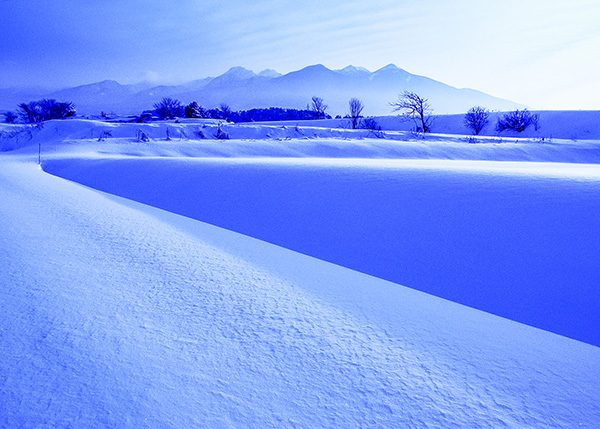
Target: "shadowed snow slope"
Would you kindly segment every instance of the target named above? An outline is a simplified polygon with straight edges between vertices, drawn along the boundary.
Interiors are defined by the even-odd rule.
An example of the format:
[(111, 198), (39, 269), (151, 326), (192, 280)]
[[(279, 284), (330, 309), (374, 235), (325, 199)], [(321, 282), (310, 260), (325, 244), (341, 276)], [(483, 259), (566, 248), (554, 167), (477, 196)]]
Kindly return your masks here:
[(5, 427), (412, 427), (594, 427), (600, 414), (600, 349), (481, 312), (184, 217), (102, 193), (42, 172), (34, 163), (16, 162), (21, 158), (4, 154), (0, 160), (0, 297), (1, 307), (0, 426)]
[(420, 160), (297, 159), (249, 158), (88, 157), (46, 160), (45, 170), (95, 188), (245, 234), (334, 263), (524, 323), (600, 346), (600, 299), (598, 262), (600, 258), (600, 166), (585, 164)]

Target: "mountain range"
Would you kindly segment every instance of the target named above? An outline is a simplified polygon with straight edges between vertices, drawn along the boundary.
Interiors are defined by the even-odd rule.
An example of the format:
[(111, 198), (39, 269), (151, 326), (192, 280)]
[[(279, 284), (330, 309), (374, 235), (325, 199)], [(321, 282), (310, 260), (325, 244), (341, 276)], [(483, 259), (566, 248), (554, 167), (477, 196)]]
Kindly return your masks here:
[[(471, 89), (459, 89), (426, 77), (412, 74), (392, 64), (373, 72), (361, 67), (349, 66), (339, 70), (332, 70), (318, 64), (282, 75), (273, 70), (268, 69), (257, 74), (242, 67), (234, 67), (218, 77), (195, 80), (181, 85), (166, 85), (154, 86), (148, 83), (124, 85), (112, 80), (74, 87), (48, 93), (38, 94), (38, 98), (52, 98), (62, 101), (73, 101), (79, 114), (97, 114), (101, 112), (123, 114), (136, 114), (152, 109), (154, 104), (164, 97), (176, 98), (185, 104), (195, 101), (205, 108), (213, 108), (225, 103), (235, 110), (244, 110), (255, 108), (277, 107), (303, 109), (309, 105), (313, 96), (321, 97), (328, 106), (327, 113), (333, 116), (347, 114), (349, 98), (356, 97), (364, 103), (364, 115), (389, 115), (393, 110), (389, 103), (395, 101), (404, 90), (412, 91), (428, 99), (435, 113), (462, 113), (474, 106), (482, 106), (492, 110), (507, 110), (524, 107), (517, 103), (499, 98)], [(0, 91), (0, 108), (15, 109), (17, 103), (31, 101), (32, 93), (20, 93), (12, 89)], [(27, 98), (18, 99), (20, 95)]]

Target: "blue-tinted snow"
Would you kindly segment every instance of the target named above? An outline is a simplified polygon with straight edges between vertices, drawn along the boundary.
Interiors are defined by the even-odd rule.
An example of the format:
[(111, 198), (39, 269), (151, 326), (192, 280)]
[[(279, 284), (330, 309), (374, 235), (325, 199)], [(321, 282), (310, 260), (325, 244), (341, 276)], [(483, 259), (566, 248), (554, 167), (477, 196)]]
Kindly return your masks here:
[[(600, 414), (600, 348), (485, 313), (194, 220), (85, 187), (38, 169), (36, 146), (0, 157), (0, 261), (1, 303), (0, 426), (301, 427), (594, 427)], [(531, 249), (560, 260), (532, 243), (567, 245), (566, 255), (596, 251), (578, 229), (564, 216), (575, 212), (591, 227), (594, 221), (584, 210), (593, 209), (599, 169), (594, 165), (368, 160), (183, 159), (174, 155), (202, 153), (201, 142), (132, 142), (130, 136), (105, 142), (77, 140), (51, 144), (51, 135), (87, 133), (89, 129), (65, 130), (45, 128), (44, 168), (104, 187), (176, 207), (220, 207), (222, 220), (230, 210), (245, 211), (247, 226), (257, 222), (252, 210), (276, 224), (290, 221), (261, 207), (265, 203), (301, 223), (300, 212), (323, 224), (308, 232), (323, 243), (337, 230), (368, 243), (372, 223), (398, 219), (409, 224), (396, 226), (411, 239), (409, 226), (430, 225), (412, 238), (412, 249), (429, 245), (421, 236), (466, 252), (461, 229), (489, 232), (490, 223), (469, 218), (494, 220), (499, 238), (515, 243), (513, 226), (533, 227)], [(272, 150), (300, 154), (301, 142), (233, 141), (211, 146), (233, 156), (236, 150), (267, 154)], [(347, 150), (343, 141), (320, 140), (308, 146)], [(348, 145), (378, 153), (377, 142), (347, 140)], [(390, 257), (410, 263), (421, 257), (416, 251)], [(451, 155), (461, 149), (451, 145), (431, 151)], [(568, 265), (562, 277), (579, 276), (578, 266)], [(382, 245), (393, 240), (395, 232), (377, 235)], [(574, 148), (562, 148), (566, 155), (586, 161)], [(493, 263), (475, 254), (463, 263)], [(435, 258), (447, 266), (449, 256), (439, 250)], [(549, 236), (542, 235), (546, 225), (554, 227)], [(469, 216), (456, 215), (466, 204)], [(515, 270), (528, 268), (519, 258)], [(517, 198), (531, 193), (533, 202)], [(287, 234), (300, 238), (300, 228)], [(525, 159), (534, 155), (522, 148)], [(489, 147), (480, 158), (490, 157)]]
[(69, 159), (47, 162), (47, 171), (105, 191), (245, 234), (331, 262), (524, 323), (600, 346), (600, 288), (600, 272), (596, 263), (600, 260), (600, 167), (589, 165), (439, 161), (383, 160), (198, 159), (133, 157), (126, 159)]

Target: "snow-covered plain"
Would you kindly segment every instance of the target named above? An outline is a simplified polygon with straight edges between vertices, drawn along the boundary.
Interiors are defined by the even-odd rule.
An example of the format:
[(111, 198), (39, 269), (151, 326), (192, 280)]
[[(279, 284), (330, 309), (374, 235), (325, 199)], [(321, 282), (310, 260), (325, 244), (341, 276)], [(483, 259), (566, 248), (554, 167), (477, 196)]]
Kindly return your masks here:
[[(584, 238), (563, 216), (579, 215), (587, 227), (598, 226), (593, 214), (600, 178), (597, 142), (499, 145), (494, 143), (473, 145), (448, 137), (435, 142), (328, 139), (197, 141), (163, 141), (167, 124), (158, 125), (154, 142), (141, 143), (122, 125), (112, 125), (112, 137), (99, 142), (93, 132), (110, 125), (83, 121), (52, 122), (28, 136), (13, 134), (3, 142), (21, 149), (0, 154), (0, 277), (3, 314), (0, 318), (0, 426), (7, 427), (498, 427), (595, 427), (600, 417), (600, 348), (483, 312), (168, 211), (177, 207), (215, 209), (217, 221), (238, 210), (248, 225), (270, 226), (299, 207), (303, 217), (307, 208), (347, 200), (357, 217), (356, 229), (325, 206), (311, 222), (322, 223), (316, 232), (339, 228), (352, 238), (387, 218), (391, 210), (360, 215), (363, 206), (349, 197), (392, 184), (412, 187), (421, 201), (440, 196), (439, 213), (417, 212), (431, 229), (422, 238), (443, 245), (459, 240), (469, 219), (482, 215), (472, 203), (479, 197), (495, 221), (503, 219), (489, 194), (505, 189), (497, 202), (511, 204), (529, 220), (558, 202), (549, 198), (553, 191), (561, 195), (559, 217), (547, 216), (553, 228), (540, 243), (571, 247), (553, 261), (565, 261), (563, 281), (580, 274), (568, 260), (576, 239), (591, 258), (597, 258), (598, 229)], [(423, 246), (418, 234), (407, 239), (414, 251), (394, 256), (394, 263), (411, 267)], [(257, 199), (255, 207), (241, 205), (223, 190)], [(582, 164), (490, 162), (496, 158), (536, 162), (572, 160)], [(384, 159), (409, 157), (485, 161), (404, 161)], [(512, 233), (510, 221), (496, 231), (498, 243)], [(468, 268), (489, 260), (473, 255), (460, 263)], [(45, 172), (64, 175), (112, 193), (105, 193)], [(529, 204), (519, 201), (526, 186), (535, 191)], [(305, 241), (326, 244), (329, 238), (312, 235)], [(261, 225), (265, 202), (274, 213)], [(464, 203), (470, 209), (467, 218), (456, 216)], [(440, 215), (447, 213), (459, 225), (448, 225)], [(44, 171), (36, 165), (41, 142)], [(598, 303), (596, 291), (590, 286), (590, 301)], [(255, 127), (255, 134), (272, 132), (267, 127)], [(469, 192), (459, 191), (468, 180), (473, 182)], [(390, 179), (408, 173), (414, 180)], [(572, 282), (568, 288), (578, 290), (581, 282)], [(592, 267), (585, 275), (598, 278)], [(128, 192), (127, 199), (111, 194)]]

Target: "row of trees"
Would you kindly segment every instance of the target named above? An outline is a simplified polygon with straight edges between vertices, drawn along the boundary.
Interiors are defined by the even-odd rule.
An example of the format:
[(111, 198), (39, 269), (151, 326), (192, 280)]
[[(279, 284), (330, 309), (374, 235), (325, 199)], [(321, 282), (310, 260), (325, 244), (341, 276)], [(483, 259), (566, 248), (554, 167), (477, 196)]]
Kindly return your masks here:
[(62, 119), (75, 116), (76, 112), (75, 105), (71, 102), (59, 102), (53, 99), (42, 99), (42, 100), (19, 104), (16, 113), (11, 111), (5, 113), (5, 122), (10, 123), (15, 122), (18, 118), (27, 123), (37, 123), (53, 119)]
[[(498, 118), (495, 129), (498, 133), (506, 130), (510, 130), (518, 132), (522, 132), (532, 125), (536, 131), (539, 129), (539, 114), (533, 114), (527, 109), (521, 110), (517, 109), (507, 113)], [(473, 132), (473, 134), (478, 135), (489, 122), (489, 111), (481, 106), (471, 107), (464, 117), (464, 125)]]
[[(424, 98), (413, 92), (409, 91), (405, 91), (399, 96), (398, 101), (389, 104), (394, 107), (394, 111), (400, 111), (400, 115), (406, 119), (414, 122), (416, 131), (425, 133), (430, 131), (433, 119), (431, 115), (433, 111), (426, 98)], [(497, 132), (501, 132), (505, 130), (511, 130), (519, 132), (525, 131), (529, 126), (533, 126), (537, 131), (539, 128), (539, 115), (533, 114), (527, 109), (521, 110), (517, 109), (499, 117), (495, 128)], [(477, 136), (489, 122), (490, 111), (480, 106), (476, 106), (469, 109), (463, 119), (463, 124)]]
[[(216, 119), (237, 122), (272, 121), (295, 120), (302, 120), (332, 118), (332, 117), (323, 113), (318, 113), (310, 109), (303, 110), (278, 108), (274, 107), (268, 108), (260, 108), (247, 110), (233, 111), (228, 105), (223, 103), (217, 109), (207, 109), (201, 106), (196, 101), (184, 106), (179, 100), (168, 98), (164, 98), (159, 102), (154, 104), (154, 112), (160, 119), (192, 118)], [(150, 120), (152, 116), (152, 112), (145, 112), (146, 118)], [(143, 122), (144, 115), (140, 118)]]
[[(159, 102), (154, 104), (154, 112), (160, 119), (174, 119), (179, 117), (194, 118), (219, 119), (237, 122), (270, 121), (293, 120), (326, 119), (332, 119), (326, 112), (328, 107), (320, 97), (312, 97), (311, 104), (306, 110), (275, 108), (257, 109), (234, 111), (226, 104), (222, 104), (216, 109), (205, 109), (195, 101), (185, 106), (178, 100), (170, 98), (164, 98)], [(357, 97), (349, 100), (349, 112), (347, 116), (350, 120), (353, 129), (359, 128), (361, 124), (362, 112), (365, 106)]]
[[(185, 107), (177, 100), (166, 98), (154, 105), (156, 114), (162, 119), (173, 119), (177, 117), (219, 119), (238, 122), (321, 119), (332, 118), (326, 112), (328, 106), (322, 98), (314, 96), (306, 110), (286, 109), (279, 108), (257, 109), (234, 112), (225, 104), (221, 104), (218, 109), (205, 109), (194, 101)], [(390, 106), (406, 120), (414, 123), (416, 132), (430, 133), (433, 120), (432, 115), (433, 111), (427, 99), (412, 91), (404, 91)], [(520, 132), (533, 125), (537, 131), (539, 124), (539, 115), (530, 113), (527, 109), (521, 110), (517, 109), (500, 117), (496, 125), (496, 131), (512, 130)], [(351, 129), (364, 128), (375, 130), (381, 130), (376, 121), (371, 118), (363, 119), (362, 112), (365, 105), (357, 98), (351, 98), (348, 105), (349, 111), (346, 116), (350, 121)], [(489, 122), (490, 111), (480, 106), (474, 106), (466, 113), (463, 120), (464, 124), (473, 134), (478, 135)]]
[[(376, 121), (371, 118), (364, 118), (363, 120), (362, 112), (364, 108), (362, 101), (357, 98), (351, 98), (349, 101), (349, 111), (345, 117), (349, 119), (352, 129), (362, 128), (377, 131), (381, 131), (381, 129)], [(323, 99), (319, 97), (312, 97), (312, 101), (311, 110), (316, 113), (317, 119), (322, 119), (330, 116), (325, 114), (325, 112), (328, 107), (323, 101)]]
[[(164, 98), (161, 102), (154, 105), (156, 114), (163, 119), (172, 119), (178, 117), (223, 119), (239, 122), (318, 119), (332, 118), (325, 113), (328, 107), (322, 98), (314, 96), (306, 110), (273, 108), (234, 112), (226, 104), (222, 104), (218, 109), (207, 110), (193, 102), (184, 107), (179, 101), (168, 98)], [(400, 116), (406, 120), (414, 123), (416, 132), (430, 133), (433, 120), (432, 115), (433, 111), (427, 99), (411, 91), (404, 91), (395, 102), (390, 103), (394, 111), (400, 112)], [(539, 115), (530, 113), (527, 109), (517, 110), (502, 115), (498, 120), (496, 126), (496, 131), (513, 130), (521, 133), (531, 125), (537, 130), (539, 126)], [(349, 111), (346, 116), (350, 121), (352, 129), (362, 128), (381, 131), (377, 122), (371, 118), (363, 119), (362, 112), (365, 105), (357, 98), (351, 98), (348, 105)], [(489, 124), (490, 111), (480, 106), (476, 106), (469, 109), (463, 119), (463, 123), (473, 134), (478, 135)]]
[[(401, 117), (414, 122), (416, 130), (420, 132), (429, 132), (430, 130), (432, 121), (431, 116), (432, 110), (427, 99), (421, 97), (416, 93), (408, 91), (404, 91), (399, 97), (397, 101), (390, 104), (395, 110), (400, 112)], [(349, 101), (349, 111), (346, 117), (350, 119), (350, 124), (353, 129), (364, 128), (375, 130), (379, 128), (375, 120), (371, 118), (361, 120), (364, 107), (362, 101), (357, 98), (351, 98)], [(312, 97), (312, 109), (320, 119), (323, 116), (328, 106), (318, 97)]]
[[(322, 98), (314, 96), (306, 110), (275, 108), (245, 110), (234, 112), (227, 104), (222, 104), (216, 109), (205, 109), (195, 101), (185, 106), (178, 100), (164, 97), (159, 103), (154, 104), (154, 111), (144, 113), (138, 120), (143, 121), (151, 120), (154, 113), (162, 119), (172, 119), (182, 117), (216, 119), (239, 122), (326, 119), (332, 118), (326, 113), (327, 107)], [(15, 122), (18, 118), (27, 123), (37, 123), (52, 119), (62, 119), (76, 115), (75, 105), (70, 102), (60, 102), (53, 99), (44, 99), (27, 103), (21, 103), (16, 112), (5, 112), (5, 122)], [(414, 123), (416, 132), (431, 132), (433, 111), (427, 99), (411, 91), (404, 91), (395, 102), (390, 103), (394, 111), (400, 112), (401, 117)], [(520, 110), (516, 109), (499, 117), (495, 128), (498, 133), (507, 130), (522, 132), (529, 127), (539, 128), (539, 115), (533, 114), (526, 109)], [(380, 130), (376, 121), (371, 118), (362, 119), (363, 103), (357, 98), (350, 98), (348, 107), (349, 111), (347, 116), (353, 129), (362, 128)], [(480, 106), (474, 106), (464, 116), (463, 124), (477, 136), (489, 122), (490, 111)]]

